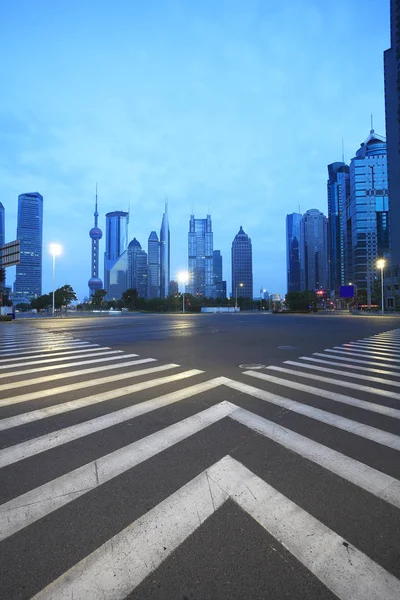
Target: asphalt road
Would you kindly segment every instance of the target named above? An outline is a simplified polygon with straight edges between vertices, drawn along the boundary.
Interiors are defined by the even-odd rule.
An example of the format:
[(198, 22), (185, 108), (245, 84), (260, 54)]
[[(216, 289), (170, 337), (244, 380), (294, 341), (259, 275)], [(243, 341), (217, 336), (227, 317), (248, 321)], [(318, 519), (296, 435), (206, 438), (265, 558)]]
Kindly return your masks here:
[(398, 600), (400, 596), (400, 318), (375, 316), (237, 314), (233, 315), (131, 315), (60, 319), (23, 319), (0, 325), (0, 599), (155, 599), (159, 600), (304, 599)]

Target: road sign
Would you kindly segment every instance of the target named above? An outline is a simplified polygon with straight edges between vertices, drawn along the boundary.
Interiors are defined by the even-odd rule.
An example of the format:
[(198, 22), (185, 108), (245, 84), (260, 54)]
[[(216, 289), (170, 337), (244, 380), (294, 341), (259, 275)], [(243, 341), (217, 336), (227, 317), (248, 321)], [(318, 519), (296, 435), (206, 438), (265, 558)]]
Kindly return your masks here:
[(0, 246), (0, 267), (4, 268), (14, 266), (20, 263), (20, 240), (16, 240)]

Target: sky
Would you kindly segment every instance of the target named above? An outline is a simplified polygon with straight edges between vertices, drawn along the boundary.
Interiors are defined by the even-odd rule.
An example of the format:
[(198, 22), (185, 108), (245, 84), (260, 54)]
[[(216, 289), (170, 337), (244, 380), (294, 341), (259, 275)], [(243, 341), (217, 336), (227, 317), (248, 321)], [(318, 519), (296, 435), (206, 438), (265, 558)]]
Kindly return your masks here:
[[(259, 297), (261, 288), (273, 293), (286, 294), (286, 214), (316, 208), (327, 214), (326, 182), (328, 164), (342, 158), (342, 136), (347, 163), (370, 132), (372, 112), (375, 132), (385, 136), (383, 51), (390, 46), (389, 25), (389, 0), (195, 0), (69, 0), (22, 0), (0, 3), (0, 200), (6, 208), (6, 242), (16, 239), (17, 199), (20, 193), (38, 191), (44, 196), (43, 263), (43, 294), (52, 290), (52, 266), (48, 243), (59, 242), (64, 249), (56, 264), (56, 287), (70, 283), (81, 300), (88, 294), (87, 282), (91, 275), (91, 243), (88, 233), (93, 224), (95, 188), (98, 184), (99, 224), (104, 233), (106, 212), (130, 209), (129, 239), (136, 237), (146, 251), (149, 232), (159, 231), (167, 197), (171, 237), (171, 280), (187, 265), (189, 214), (201, 219), (211, 213), (215, 248), (221, 250), (228, 295), (231, 290), (231, 244), (241, 225), (251, 238), (253, 250), (254, 297)], [(13, 285), (15, 268), (7, 270), (7, 285)], [(100, 242), (101, 257), (105, 249), (104, 238)]]

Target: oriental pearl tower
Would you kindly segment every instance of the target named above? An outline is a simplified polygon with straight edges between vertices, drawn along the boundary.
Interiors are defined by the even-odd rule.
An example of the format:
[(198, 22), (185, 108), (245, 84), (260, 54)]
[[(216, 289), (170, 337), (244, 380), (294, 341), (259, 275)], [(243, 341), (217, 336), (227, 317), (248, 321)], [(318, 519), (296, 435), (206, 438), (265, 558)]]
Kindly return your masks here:
[(92, 241), (91, 264), (91, 277), (88, 282), (90, 296), (97, 290), (99, 290), (103, 288), (102, 280), (98, 276), (99, 245), (99, 241), (102, 237), (102, 232), (98, 225), (97, 190), (97, 183), (96, 186), (96, 198), (95, 202), (94, 223), (94, 227), (90, 230), (89, 235)]

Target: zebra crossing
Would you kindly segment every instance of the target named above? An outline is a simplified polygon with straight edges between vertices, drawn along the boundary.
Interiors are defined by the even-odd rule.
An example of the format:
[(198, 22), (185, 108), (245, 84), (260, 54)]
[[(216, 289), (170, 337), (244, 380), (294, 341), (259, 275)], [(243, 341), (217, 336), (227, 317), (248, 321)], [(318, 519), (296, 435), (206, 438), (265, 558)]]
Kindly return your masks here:
[[(400, 525), (400, 433), (399, 420), (400, 330), (396, 329), (258, 370), (244, 370), (233, 377), (220, 376), (211, 378), (200, 368), (183, 369), (178, 363), (158, 364), (157, 359), (88, 343), (63, 333), (57, 335), (29, 329), (9, 331), (4, 325), (0, 345), (0, 549), (3, 566), (0, 578), (0, 597), (45, 599), (100, 598), (152, 597), (152, 578), (159, 567), (172, 560), (180, 546), (190, 544), (192, 539), (227, 502), (233, 502), (288, 552), (294, 572), (301, 566), (315, 579), (319, 598), (394, 600), (400, 598), (400, 542), (395, 534)], [(289, 469), (296, 463), (299, 469), (284, 481), (278, 464), (270, 461), (272, 455)], [(329, 507), (338, 488), (342, 494), (337, 505), (337, 523)], [(304, 487), (312, 489), (314, 501), (304, 498)], [(262, 598), (250, 589), (246, 598)], [(203, 451), (192, 450), (198, 442)], [(358, 511), (360, 497), (364, 508)]]

